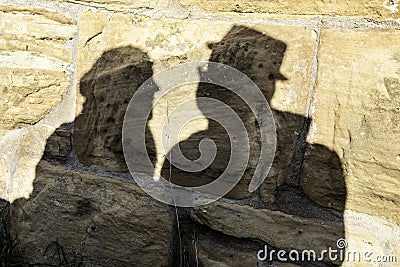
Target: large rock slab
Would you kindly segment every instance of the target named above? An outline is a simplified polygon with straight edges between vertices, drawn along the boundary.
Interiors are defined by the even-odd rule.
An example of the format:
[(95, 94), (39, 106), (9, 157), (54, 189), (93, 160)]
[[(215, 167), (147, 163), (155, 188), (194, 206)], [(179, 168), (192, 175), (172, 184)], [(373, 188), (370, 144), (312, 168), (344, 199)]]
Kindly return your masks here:
[[(60, 258), (71, 262), (75, 259), (91, 266), (108, 266), (112, 265), (129, 266), (139, 264), (145, 266), (166, 266), (169, 260), (172, 226), (172, 219), (165, 205), (152, 199), (134, 184), (130, 182), (72, 170), (63, 167), (51, 165), (45, 161), (41, 161), (37, 168), (37, 174), (34, 183), (34, 189), (29, 199), (19, 199), (13, 203), (11, 223), (13, 234), (17, 234), (20, 245), (30, 263), (57, 263)], [(57, 247), (65, 252), (65, 257), (57, 254)]]
[(249, 206), (245, 206), (220, 202), (215, 202), (212, 204), (195, 210), (195, 215), (198, 221), (209, 226), (213, 229), (235, 237), (256, 239), (263, 241), (276, 248), (289, 250), (294, 249), (300, 251), (308, 250), (321, 251), (331, 246), (335, 250), (337, 240), (344, 237), (344, 231), (343, 224), (340, 220), (336, 221), (326, 221), (315, 219), (310, 219), (286, 214), (279, 211), (273, 211), (266, 209), (255, 209)]
[[(81, 14), (81, 22), (79, 46), (79, 57), (77, 103), (77, 130), (95, 134), (100, 141), (86, 148), (86, 135), (76, 139), (75, 146), (80, 161), (87, 165), (97, 165), (106, 170), (126, 172), (119, 140), (122, 119), (127, 103), (145, 76), (178, 64), (193, 61), (217, 61), (237, 68), (252, 78), (262, 90), (274, 111), (276, 117), (278, 132), (278, 150), (276, 159), (271, 172), (262, 191), (263, 199), (269, 202), (273, 201), (275, 188), (288, 178), (291, 160), (295, 149), (296, 133), (300, 132), (304, 124), (311, 66), (315, 37), (311, 31), (302, 27), (289, 27), (265, 25), (238, 25), (225, 21), (160, 19), (153, 20), (143, 16), (123, 14), (115, 14), (108, 20), (106, 14), (88, 12)], [(166, 116), (179, 105), (200, 95), (202, 87), (193, 85), (178, 87), (154, 105), (151, 118), (147, 124), (153, 140), (156, 154), (155, 173), (161, 173), (163, 166), (169, 167), (164, 162), (166, 152), (162, 145), (162, 130), (166, 121)], [(228, 196), (235, 198), (249, 198), (248, 185), (258, 160), (257, 151), (259, 144), (254, 118), (240, 108), (240, 100), (236, 101), (230, 93), (214, 96), (235, 106), (247, 125), (253, 151), (245, 178)], [(206, 119), (199, 106), (193, 106), (192, 113), (197, 118), (183, 127), (179, 141), (190, 140), (199, 140), (206, 136), (211, 137), (223, 138), (223, 132)], [(226, 160), (222, 159), (205, 175), (195, 174), (196, 177), (204, 177), (203, 183), (216, 179), (212, 175), (222, 172)], [(187, 185), (187, 173), (179, 171), (172, 176), (177, 178), (176, 182)], [(190, 144), (189, 157), (196, 157), (197, 149)], [(123, 95), (124, 101), (115, 99), (111, 93)], [(229, 150), (229, 144), (223, 143), (219, 151)], [(88, 118), (89, 113), (96, 115), (99, 120), (95, 121)], [(156, 81), (159, 87), (163, 86), (163, 81)], [(128, 72), (133, 69), (139, 69), (135, 72)]]
[(262, 245), (252, 241), (225, 235), (206, 226), (197, 223), (181, 216), (180, 219), (179, 229), (179, 234), (181, 238), (181, 248), (178, 252), (183, 254), (183, 266), (221, 266), (257, 266), (257, 252)]
[(316, 156), (315, 151), (322, 145), (336, 153), (342, 163), (347, 194), (346, 208), (375, 216), (383, 216), (396, 223), (400, 222), (398, 210), (400, 199), (398, 192), (400, 184), (400, 134), (400, 76), (398, 71), (400, 67), (400, 46), (398, 40), (400, 32), (396, 30), (369, 30), (365, 31), (333, 30), (324, 30), (321, 34), (321, 42), (318, 60), (318, 79), (314, 99), (314, 118), (309, 139), (313, 144), (307, 153), (302, 179), (303, 191), (314, 201), (326, 207), (335, 202), (339, 194), (336, 189), (338, 185), (336, 168), (321, 170), (321, 162), (332, 162), (331, 158)]

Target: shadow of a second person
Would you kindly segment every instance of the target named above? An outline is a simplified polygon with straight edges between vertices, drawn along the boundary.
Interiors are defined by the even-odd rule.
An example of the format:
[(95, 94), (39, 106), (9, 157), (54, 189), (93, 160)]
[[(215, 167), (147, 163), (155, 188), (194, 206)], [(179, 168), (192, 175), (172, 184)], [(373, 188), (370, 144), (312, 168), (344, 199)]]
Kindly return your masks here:
[[(247, 190), (258, 163), (260, 152), (260, 131), (255, 117), (252, 111), (240, 97), (228, 89), (206, 83), (202, 83), (198, 85), (197, 96), (217, 99), (232, 108), (244, 124), (250, 140), (250, 155), (247, 167), (241, 180), (225, 197), (232, 199), (249, 199), (253, 207), (264, 208), (279, 210), (292, 215), (337, 222), (340, 226), (335, 234), (337, 239), (344, 238), (344, 229), (343, 214), (346, 198), (346, 190), (343, 172), (340, 159), (335, 152), (322, 145), (312, 145), (306, 142), (306, 139), (312, 119), (296, 114), (276, 110), (272, 110), (276, 126), (277, 136), (277, 143), (274, 161), (270, 171), (260, 189), (254, 195)], [(273, 98), (278, 80), (288, 80), (279, 72), (286, 52), (286, 43), (250, 28), (243, 26), (234, 26), (224, 37), (220, 42), (208, 44), (212, 52), (209, 61), (221, 63), (237, 69), (252, 79), (261, 90), (268, 102)], [(196, 133), (173, 147), (166, 158), (161, 172), (163, 177), (178, 185), (194, 187), (205, 185), (217, 179), (224, 171), (228, 165), (230, 158), (231, 146), (229, 136), (224, 128), (218, 122), (208, 119), (208, 129)], [(184, 171), (175, 166), (173, 155), (179, 150), (188, 160), (197, 160), (201, 155), (199, 148), (200, 141), (206, 138), (210, 138), (216, 143), (217, 152), (213, 162), (206, 168), (199, 172)], [(198, 109), (205, 114), (210, 114), (207, 106), (198, 101)], [(336, 243), (324, 244), (328, 247), (336, 248)], [(297, 238), (292, 236), (281, 236), (286, 239)], [(207, 75), (207, 71), (199, 70), (202, 75)], [(182, 230), (182, 234), (190, 231)], [(187, 220), (184, 214), (182, 220)], [(311, 247), (307, 249), (319, 250)]]

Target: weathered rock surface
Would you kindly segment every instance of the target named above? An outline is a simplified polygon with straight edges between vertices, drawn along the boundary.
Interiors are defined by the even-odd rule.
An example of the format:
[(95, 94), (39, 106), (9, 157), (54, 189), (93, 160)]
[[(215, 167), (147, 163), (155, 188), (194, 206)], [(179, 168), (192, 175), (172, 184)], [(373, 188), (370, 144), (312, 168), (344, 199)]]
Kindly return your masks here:
[(144, 8), (152, 8), (155, 6), (158, 1), (154, 0), (129, 0), (121, 2), (122, 1), (114, 0), (58, 0), (62, 2), (67, 2), (80, 4), (94, 7), (103, 8), (110, 10), (116, 10), (120, 11), (133, 9)]
[(256, 256), (248, 254), (232, 252), (233, 253), (225, 253), (221, 252), (215, 253), (200, 248), (198, 258), (204, 267), (226, 267), (231, 266), (229, 267), (250, 266), (256, 266), (257, 263)]
[[(310, 141), (318, 146), (322, 145), (336, 152), (342, 162), (347, 190), (347, 197), (346, 208), (376, 216), (383, 216), (397, 223), (400, 222), (398, 211), (400, 197), (398, 193), (400, 172), (399, 156), (400, 146), (400, 118), (399, 114), (400, 102), (400, 77), (398, 71), (400, 67), (400, 47), (398, 41), (400, 31), (394, 30), (379, 31), (375, 30), (363, 31), (333, 30), (323, 30), (321, 36), (321, 44), (318, 61), (319, 65), (318, 81), (314, 98), (315, 104), (314, 123), (311, 127)], [(334, 199), (336, 188), (331, 186), (332, 179), (335, 179), (337, 170), (333, 169), (325, 171), (321, 169), (317, 162), (330, 161), (328, 157), (316, 159), (311, 146), (305, 161), (305, 172), (302, 178), (306, 194), (312, 199), (322, 205), (329, 206), (329, 202), (335, 205), (329, 198)]]
[[(105, 52), (92, 68), (80, 81), (80, 86), (81, 94), (85, 96), (85, 101), (82, 112), (75, 120), (74, 143), (74, 147), (79, 160), (87, 166), (93, 165), (97, 165), (108, 171), (123, 172), (127, 172), (127, 168), (125, 162), (122, 149), (122, 126), (125, 113), (129, 102), (140, 85), (152, 76), (152, 64), (144, 53), (137, 49), (128, 46), (118, 48)], [(149, 144), (150, 148), (155, 146)]]
[(54, 261), (59, 260), (56, 249), (61, 246), (66, 254), (65, 258), (71, 262), (75, 258), (78, 262), (82, 260), (88, 265), (103, 266), (117, 265), (122, 266), (137, 263), (144, 266), (167, 266), (169, 259), (172, 225), (171, 217), (164, 205), (152, 199), (142, 191), (134, 184), (129, 182), (72, 170), (63, 167), (51, 165), (45, 161), (41, 161), (37, 168), (37, 174), (34, 184), (34, 190), (30, 198), (17, 200), (12, 207), (12, 231), (18, 235), (21, 247), (31, 263), (51, 262), (54, 254)]
[(34, 127), (26, 127), (14, 131), (6, 135), (0, 142), (1, 149), (0, 153), (1, 177), (0, 176), (1, 183), (0, 198), (11, 202), (17, 198), (28, 197), (32, 190), (32, 183), (35, 177), (35, 169), (42, 156), (48, 136), (50, 136), (52, 131), (48, 127), (37, 125), (32, 126)]
[(176, 252), (183, 253), (183, 266), (250, 266), (257, 266), (257, 252), (262, 245), (248, 240), (225, 235), (221, 233), (187, 219), (180, 217), (180, 224), (179, 231), (182, 238), (181, 249)]
[[(378, 217), (347, 210), (344, 213), (346, 238), (348, 246), (347, 246), (346, 251), (372, 252), (371, 260), (374, 261), (378, 260), (376, 256), (396, 257), (396, 262), (388, 263), (395, 266), (398, 262), (400, 255), (400, 245), (398, 241), (398, 236), (400, 236), (400, 226), (391, 222), (382, 217)], [(360, 262), (354, 262), (353, 257), (349, 255), (350, 259), (345, 266), (359, 266), (361, 267), (369, 264), (369, 262), (361, 260)]]
[[(35, 167), (42, 156), (46, 141), (54, 129), (66, 120), (70, 120), (68, 106), (61, 112), (49, 116), (69, 95), (72, 78), (72, 54), (69, 45), (77, 29), (75, 22), (61, 14), (41, 9), (10, 6), (0, 6), (0, 78), (1, 82), (0, 89), (0, 117), (0, 197), (10, 201), (22, 197), (27, 197), (32, 190), (32, 182), (35, 176)], [(46, 122), (42, 123), (45, 117), (49, 118)]]
[[(66, 17), (62, 14), (38, 8), (21, 7), (15, 6), (0, 6), (0, 13), (2, 24), (0, 31), (1, 35), (0, 42), (0, 50), (7, 51), (29, 51), (34, 52), (59, 59), (68, 63), (72, 62), (71, 52), (67, 44), (72, 38), (77, 29), (76, 22), (71, 19)], [(13, 64), (29, 64), (29, 62), (21, 62), (21, 60), (15, 60)], [(46, 67), (42, 63), (35, 66), (38, 67)]]
[(305, 161), (302, 167), (302, 172), (300, 181), (300, 185), (305, 195), (318, 204), (327, 207), (343, 210), (345, 209), (346, 199), (347, 193), (344, 173), (340, 159), (335, 152), (321, 145), (311, 145), (306, 152), (305, 157)]
[[(34, 124), (44, 117), (51, 109), (55, 108), (60, 101), (64, 92), (69, 85), (69, 78), (62, 68), (62, 63), (59, 64), (60, 69), (52, 69), (50, 60), (30, 52), (19, 52), (0, 52), (0, 59), (2, 66), (0, 67), (2, 79), (5, 83), (2, 89), (2, 97), (0, 105), (0, 111), (3, 117), (0, 119), (1, 135), (4, 135), (6, 130), (10, 130), (20, 127), (25, 124)], [(14, 67), (9, 62), (19, 60), (21, 64)], [(23, 66), (25, 61), (28, 66)], [(38, 66), (44, 66), (43, 70)]]
[(211, 2), (204, 0), (180, 0), (180, 2), (184, 7), (210, 12), (230, 12), (253, 13), (267, 13), (277, 15), (324, 15), (362, 17), (372, 18), (378, 20), (384, 20), (390, 18), (395, 18), (399, 16), (398, 12), (392, 13), (390, 7), (397, 7), (396, 2), (392, 2), (394, 3), (377, 0), (372, 1), (364, 0), (349, 3), (337, 0), (327, 2), (322, 0), (314, 1), (297, 1), (293, 0), (285, 1), (281, 0), (277, 1), (252, 0), (248, 1), (219, 0)]
[[(399, 19), (398, 0), (317, 1), (147, 0), (64, 0), (50, 1), (0, 0), (1, 4), (22, 6), (0, 6), (0, 213), (11, 202), (11, 225), (30, 263), (66, 265), (83, 261), (89, 266), (163, 266), (189, 262), (195, 266), (297, 266), (276, 261), (257, 263), (256, 253), (265, 243), (274, 248), (320, 251), (329, 247), (336, 248), (336, 239), (346, 237), (348, 251), (373, 251), (374, 255), (400, 256), (399, 241), (400, 133), (400, 60), (399, 31), (395, 21), (383, 22), (388, 19)], [(167, 116), (179, 105), (198, 96), (211, 95), (233, 106), (246, 125), (251, 142), (251, 157), (243, 180), (220, 202), (193, 210), (178, 208), (172, 219), (168, 207), (150, 198), (133, 183), (116, 178), (127, 177), (121, 142), (122, 121), (127, 104), (141, 83), (155, 72), (186, 62), (208, 60), (229, 64), (251, 77), (262, 90), (274, 113), (278, 143), (275, 161), (265, 182), (255, 194), (248, 193), (248, 184), (257, 162), (259, 150), (259, 139), (255, 119), (233, 94), (202, 85), (188, 85), (177, 88), (157, 103), (146, 101), (143, 105), (155, 104), (146, 129), (149, 153), (155, 165), (155, 172), (170, 171), (162, 145), (162, 129)], [(192, 159), (199, 156), (197, 142), (211, 136), (220, 141), (218, 147), (223, 156), (230, 154), (223, 130), (206, 118), (200, 105), (193, 105), (193, 120), (183, 128), (178, 142)], [(221, 156), (206, 173), (196, 173), (192, 184), (186, 173), (172, 171), (174, 182), (186, 185), (210, 182), (223, 171), (227, 158)], [(365, 262), (356, 263), (334, 262), (346, 266), (365, 266)], [(166, 85), (157, 79), (158, 87)], [(34, 4), (47, 9), (32, 8)], [(56, 251), (65, 251), (65, 257)]]
[(249, 238), (261, 240), (274, 247), (282, 249), (295, 249), (299, 251), (314, 249), (316, 251), (321, 251), (329, 247), (336, 248), (336, 241), (340, 238), (344, 237), (343, 227), (341, 222), (327, 221), (308, 219), (290, 215), (277, 211), (273, 211), (265, 209), (255, 209), (251, 207), (219, 202), (216, 202), (205, 207), (196, 209), (195, 214), (199, 222), (209, 226), (213, 229), (220, 231), (226, 234), (242, 238)]
[(59, 14), (38, 9), (30, 9), (15, 7), (0, 7), (0, 18), (2, 25), (0, 32), (0, 68), (1, 90), (0, 111), (2, 115), (0, 119), (0, 137), (4, 135), (6, 131), (25, 124), (34, 124), (44, 117), (49, 111), (57, 106), (70, 83), (70, 79), (67, 70), (72, 61), (72, 55), (67, 46), (67, 42), (73, 37), (76, 27), (72, 21)]

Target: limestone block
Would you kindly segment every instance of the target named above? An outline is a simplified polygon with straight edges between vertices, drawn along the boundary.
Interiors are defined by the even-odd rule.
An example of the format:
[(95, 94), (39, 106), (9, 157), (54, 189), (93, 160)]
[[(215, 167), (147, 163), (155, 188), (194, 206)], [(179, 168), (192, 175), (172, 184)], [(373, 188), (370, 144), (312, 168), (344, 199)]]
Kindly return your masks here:
[[(68, 18), (61, 14), (41, 9), (12, 6), (0, 6), (0, 15), (2, 26), (0, 29), (0, 50), (5, 51), (29, 51), (34, 52), (62, 60), (68, 63), (72, 62), (71, 52), (69, 49), (69, 42), (73, 37), (76, 32), (76, 24), (72, 19)], [(40, 67), (45, 68), (46, 64), (40, 64), (35, 67)], [(14, 62), (17, 64), (22, 64), (21, 59)], [(24, 63), (29, 65), (29, 62)]]
[(335, 205), (335, 200), (341, 193), (336, 192), (336, 170), (332, 169), (321, 170), (321, 162), (328, 162), (330, 158), (316, 158), (314, 151), (318, 151), (318, 147), (322, 145), (336, 152), (342, 163), (347, 194), (346, 208), (375, 216), (383, 216), (397, 223), (400, 222), (398, 210), (400, 198), (398, 191), (400, 184), (400, 159), (399, 155), (400, 147), (400, 81), (400, 48), (398, 40), (400, 32), (396, 30), (369, 30), (365, 31), (333, 30), (323, 30), (321, 36), (321, 44), (319, 52), (318, 79), (314, 98), (315, 104), (314, 121), (309, 139), (315, 146), (311, 146), (306, 157), (302, 179), (303, 191), (314, 201), (325, 206)]
[[(360, 267), (368, 265), (372, 262), (380, 262), (385, 256), (388, 265), (395, 265), (398, 263), (400, 255), (400, 245), (398, 241), (398, 236), (400, 236), (400, 229), (399, 225), (391, 222), (382, 217), (378, 217), (348, 210), (344, 212), (344, 217), (347, 246), (346, 251), (349, 260), (342, 265), (348, 267), (355, 266)], [(364, 255), (369, 255), (365, 259)], [(358, 262), (358, 255), (360, 259)], [(357, 251), (359, 254), (355, 254)]]
[(48, 58), (29, 52), (18, 51), (20, 52), (0, 52), (1, 72), (1, 79), (5, 82), (2, 87), (2, 97), (0, 104), (0, 111), (3, 115), (0, 121), (1, 132), (4, 134), (6, 130), (11, 130), (27, 124), (34, 124), (44, 117), (48, 112), (56, 107), (62, 99), (62, 95), (69, 86), (69, 77), (65, 71), (66, 64), (61, 61)]
[(344, 234), (342, 222), (328, 221), (298, 217), (277, 211), (273, 211), (266, 209), (255, 209), (249, 206), (244, 206), (219, 202), (215, 202), (202, 208), (196, 208), (195, 213), (199, 222), (209, 226), (213, 229), (240, 238), (248, 238), (260, 240), (276, 248), (289, 250), (294, 249), (299, 251), (308, 250), (321, 251), (330, 247), (337, 248), (336, 243), (339, 238), (344, 238)]
[(399, 14), (397, 9), (397, 2), (384, 1), (378, 0), (371, 1), (365, 0), (348, 2), (344, 2), (339, 0), (329, 1), (320, 0), (316, 1), (301, 1), (291, 0), (287, 1), (281, 0), (277, 1), (257, 0), (244, 1), (224, 0), (213, 1), (201, 0), (179, 0), (184, 7), (197, 11), (216, 12), (229, 12), (252, 13), (268, 13), (274, 15), (307, 15), (311, 16), (320, 15), (359, 17), (371, 18), (377, 20), (382, 20), (394, 18), (399, 18)]
[[(37, 168), (33, 192), (28, 199), (19, 199), (12, 204), (12, 231), (18, 235), (20, 247), (25, 253), (25, 257), (31, 263), (58, 264), (59, 259), (78, 262), (82, 261), (87, 265), (105, 266), (114, 265), (125, 266), (138, 263), (145, 266), (168, 266), (172, 227), (172, 219), (165, 205), (152, 199), (134, 184), (130, 182), (72, 170), (65, 167), (51, 165), (45, 161), (41, 161)], [(57, 246), (65, 252), (65, 258), (57, 253)]]
[(0, 69), (1, 89), (0, 111), (2, 115), (0, 119), (0, 138), (8, 130), (14, 129), (21, 125), (28, 124), (35, 124), (60, 102), (63, 95), (70, 83), (68, 71), (72, 63), (72, 54), (68, 46), (76, 30), (75, 23), (59, 14), (38, 9), (31, 9), (5, 6), (0, 8), (0, 19), (2, 23), (0, 30)]
[[(71, 119), (68, 112), (71, 103), (65, 105), (60, 113), (55, 111), (65, 99), (69, 99), (71, 90), (72, 72), (72, 61), (71, 42), (77, 28), (75, 22), (61, 14), (40, 9), (8, 6), (0, 6), (0, 13), (0, 92), (1, 96), (0, 101), (0, 174), (0, 197), (9, 201), (22, 197), (26, 197), (32, 192), (32, 182), (35, 176), (35, 168), (43, 154), (46, 140), (61, 123)], [(45, 123), (43, 118), (49, 118)]]
[(65, 2), (81, 4), (87, 6), (95, 7), (100, 8), (104, 8), (110, 10), (124, 11), (125, 10), (144, 8), (154, 8), (157, 2), (156, 0), (129, 0), (125, 1), (111, 0), (60, 0), (58, 1)]

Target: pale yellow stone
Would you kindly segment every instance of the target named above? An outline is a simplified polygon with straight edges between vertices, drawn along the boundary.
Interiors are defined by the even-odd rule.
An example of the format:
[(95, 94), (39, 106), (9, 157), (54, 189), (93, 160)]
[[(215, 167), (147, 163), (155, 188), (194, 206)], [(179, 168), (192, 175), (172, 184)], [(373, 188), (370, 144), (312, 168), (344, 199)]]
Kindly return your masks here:
[(398, 18), (399, 14), (393, 7), (397, 4), (390, 4), (389, 1), (376, 0), (372, 1), (367, 0), (355, 1), (342, 1), (338, 0), (328, 1), (321, 0), (315, 1), (311, 1), (281, 0), (277, 1), (259, 0), (242, 1), (226, 0), (218, 0), (214, 1), (202, 0), (180, 0), (180, 3), (185, 7), (195, 10), (210, 12), (231, 12), (254, 13), (264, 13), (284, 15), (325, 15), (338, 16), (361, 17), (370, 18), (378, 20), (383, 20), (393, 18)]
[[(373, 262), (379, 262), (379, 257), (381, 257), (381, 261), (383, 264), (382, 257), (386, 257), (386, 263), (390, 266), (395, 266), (398, 264), (400, 257), (400, 245), (398, 241), (398, 236), (400, 236), (400, 228), (398, 224), (392, 223), (381, 217), (376, 217), (348, 210), (344, 212), (344, 216), (346, 239), (347, 244), (346, 251), (346, 256), (347, 260), (341, 265), (346, 267), (361, 266), (359, 267), (368, 266)], [(365, 253), (369, 253), (367, 258), (364, 258)], [(361, 260), (358, 261), (358, 255)]]
[(104, 8), (110, 10), (119, 10), (119, 11), (132, 9), (143, 8), (153, 8), (154, 6), (157, 2), (156, 0), (129, 0), (125, 1), (111, 0), (61, 0), (59, 1), (66, 2), (75, 3), (89, 6), (93, 7)]
[(1, 176), (0, 183), (0, 198), (11, 202), (19, 198), (28, 198), (32, 192), (33, 188), (33, 182), (36, 176), (36, 167), (43, 155), (43, 151), (45, 150), (46, 142), (53, 132), (54, 128), (47, 125), (42, 125), (39, 123), (33, 126), (26, 127), (8, 132), (0, 141), (0, 145), (1, 149), (0, 154), (0, 172)]
[(10, 187), (8, 183), (10, 182), (9, 179), (5, 179), (5, 177), (10, 177), (9, 169), (7, 165), (7, 159), (3, 156), (0, 160), (0, 177), (3, 177), (3, 179), (0, 179), (0, 198), (3, 199), (8, 199), (9, 197), (9, 189)]
[[(35, 176), (35, 168), (43, 154), (47, 138), (51, 135), (53, 130), (63, 122), (68, 113), (66, 110), (50, 116), (51, 111), (54, 111), (67, 96), (71, 85), (72, 59), (71, 42), (77, 28), (74, 21), (60, 14), (41, 9), (7, 6), (1, 6), (0, 11), (0, 19), (1, 23), (0, 32), (0, 111), (1, 115), (0, 124), (0, 197), (9, 201), (22, 197), (28, 197), (32, 190), (32, 182)], [(46, 116), (50, 118), (46, 123), (54, 126), (44, 126), (40, 124)], [(43, 131), (43, 127), (48, 130)]]
[(67, 42), (72, 39), (76, 29), (75, 22), (67, 18), (60, 14), (40, 9), (18, 7), (0, 6), (0, 20), (2, 23), (2, 27), (0, 27), (0, 50), (11, 51), (31, 51), (36, 52), (60, 59), (67, 62), (72, 62), (71, 51), (68, 49)]
[[(34, 63), (28, 68), (12, 68), (4, 65), (0, 66), (1, 73), (1, 77), (6, 83), (2, 89), (2, 98), (0, 101), (0, 111), (2, 114), (0, 121), (0, 127), (3, 131), (15, 128), (19, 125), (28, 124), (34, 124), (44, 117), (50, 110), (56, 107), (69, 84), (69, 78), (66, 72), (60, 70), (40, 69), (41, 65), (36, 65), (33, 56), (29, 55), (22, 57), (24, 61)], [(41, 63), (46, 63), (46, 58), (42, 57), (37, 57)], [(17, 53), (12, 53), (9, 57), (17, 58)], [(0, 51), (0, 60), (2, 60), (2, 54)]]
[(394, 30), (324, 30), (321, 34), (321, 43), (318, 55), (318, 80), (316, 88), (314, 122), (312, 126), (313, 131), (309, 137), (310, 141), (315, 144), (321, 144), (335, 151), (341, 159), (345, 174), (345, 181), (347, 189), (347, 195), (346, 208), (371, 215), (385, 217), (396, 223), (400, 222), (399, 211), (400, 196), (399, 192), (400, 184), (400, 163), (399, 159), (400, 147), (400, 47), (399, 43), (400, 31)]
[(0, 32), (0, 49), (1, 89), (0, 111), (3, 115), (0, 119), (0, 137), (7, 130), (13, 129), (22, 124), (35, 124), (60, 102), (62, 95), (69, 85), (70, 80), (68, 70), (72, 65), (72, 54), (67, 44), (73, 37), (76, 27), (71, 20), (53, 12), (47, 12), (43, 10), (4, 6), (0, 8), (0, 18), (2, 25)]

